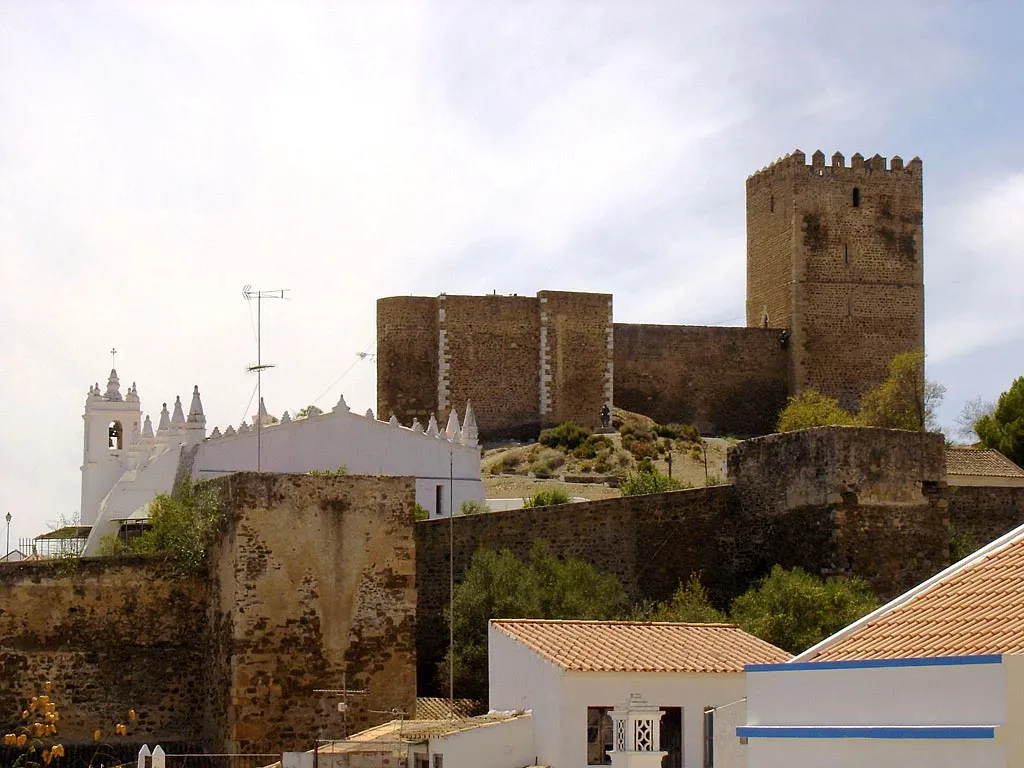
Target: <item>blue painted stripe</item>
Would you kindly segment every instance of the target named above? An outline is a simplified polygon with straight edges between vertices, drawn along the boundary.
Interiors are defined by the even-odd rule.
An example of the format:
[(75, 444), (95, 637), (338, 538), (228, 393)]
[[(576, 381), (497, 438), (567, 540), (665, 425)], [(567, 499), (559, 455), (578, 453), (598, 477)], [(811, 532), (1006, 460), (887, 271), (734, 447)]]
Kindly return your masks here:
[(744, 666), (745, 672), (811, 671), (818, 671), (844, 669), (886, 668), (907, 667), (954, 666), (1001, 664), (1002, 655), (979, 655), (973, 656), (902, 658), (812, 662), (798, 662), (771, 664), (753, 664)]
[(996, 726), (798, 726), (741, 726), (736, 729), (737, 737), (754, 738), (799, 739), (930, 739), (934, 740), (969, 739), (994, 739)]

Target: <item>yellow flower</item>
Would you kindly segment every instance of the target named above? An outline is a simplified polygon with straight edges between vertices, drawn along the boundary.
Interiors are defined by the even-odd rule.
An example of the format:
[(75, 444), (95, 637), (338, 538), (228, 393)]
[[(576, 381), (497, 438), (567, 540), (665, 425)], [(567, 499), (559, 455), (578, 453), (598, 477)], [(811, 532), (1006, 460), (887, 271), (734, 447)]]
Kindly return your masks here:
[(33, 735), (37, 737), (42, 736), (45, 732), (45, 728), (43, 724), (39, 722), (35, 722), (32, 726)]
[(102, 733), (100, 729), (96, 729), (93, 733), (93, 737), (95, 741), (99, 741), (102, 736)]
[(44, 690), (47, 694), (48, 693), (52, 690), (52, 685), (51, 681), (47, 680), (44, 684)]
[(18, 735), (16, 743), (17, 747), (24, 747), (27, 742), (27, 735), (24, 733)]
[(55, 725), (49, 724), (46, 727), (46, 735), (51, 735), (55, 734), (57, 730)]
[(38, 704), (38, 697), (33, 697), (30, 701), (29, 707), (29, 711), (34, 712)]
[(51, 753), (54, 757), (63, 757), (65, 753), (63, 745), (59, 744), (53, 746)]
[(133, 708), (128, 711), (128, 716), (129, 720), (133, 721), (137, 718), (136, 712)]
[(6, 746), (12, 746), (16, 744), (17, 739), (16, 735), (12, 733), (4, 734), (3, 744)]
[(49, 765), (51, 761), (51, 751), (48, 749), (43, 749), (42, 754), (42, 758), (45, 764)]
[(49, 696), (43, 695), (38, 697), (38, 704), (45, 707), (45, 705), (49, 703)]
[(25, 709), (22, 713), (22, 719), (28, 719), (29, 715), (29, 711)]

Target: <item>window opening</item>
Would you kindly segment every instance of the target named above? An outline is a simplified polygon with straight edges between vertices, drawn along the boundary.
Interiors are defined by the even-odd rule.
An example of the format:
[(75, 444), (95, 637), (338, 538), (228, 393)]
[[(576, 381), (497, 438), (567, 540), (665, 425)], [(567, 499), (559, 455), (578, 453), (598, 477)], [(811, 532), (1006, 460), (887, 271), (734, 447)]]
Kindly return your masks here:
[(108, 427), (108, 448), (111, 450), (121, 450), (123, 445), (123, 431), (121, 423), (118, 421), (112, 421)]
[(844, 264), (849, 267), (849, 261), (848, 244), (844, 244)]
[(433, 757), (433, 768), (443, 768), (443, 754), (434, 754)]
[(704, 713), (704, 743), (703, 768), (714, 768), (714, 708), (705, 708)]
[(775, 208), (775, 200), (773, 195), (771, 195), (769, 201), (770, 213), (773, 213)]
[(444, 513), (444, 485), (435, 485), (435, 515), (440, 516)]
[(859, 188), (855, 187), (852, 194), (852, 201), (853, 207), (860, 207), (860, 192)]
[(613, 707), (587, 707), (587, 765), (611, 765), (611, 758), (609, 753), (613, 748), (613, 723), (610, 713)]

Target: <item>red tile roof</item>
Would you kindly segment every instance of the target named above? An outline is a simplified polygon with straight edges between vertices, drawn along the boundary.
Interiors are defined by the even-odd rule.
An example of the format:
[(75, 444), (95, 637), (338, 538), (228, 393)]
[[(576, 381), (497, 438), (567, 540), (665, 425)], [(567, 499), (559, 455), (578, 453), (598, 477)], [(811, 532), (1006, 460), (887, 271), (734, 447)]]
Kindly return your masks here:
[(956, 475), (979, 476), (1024, 478), (1024, 470), (995, 450), (974, 448), (946, 448), (946, 475)]
[(800, 661), (823, 661), (946, 656), (1024, 654), (1024, 530), (1022, 526), (869, 616), (824, 642), (817, 651), (799, 657)]
[(549, 661), (569, 671), (620, 672), (678, 672), (727, 673), (742, 672), (745, 664), (784, 662), (790, 658), (790, 654), (739, 629), (736, 625), (645, 622), (515, 619), (492, 621), (493, 626)]

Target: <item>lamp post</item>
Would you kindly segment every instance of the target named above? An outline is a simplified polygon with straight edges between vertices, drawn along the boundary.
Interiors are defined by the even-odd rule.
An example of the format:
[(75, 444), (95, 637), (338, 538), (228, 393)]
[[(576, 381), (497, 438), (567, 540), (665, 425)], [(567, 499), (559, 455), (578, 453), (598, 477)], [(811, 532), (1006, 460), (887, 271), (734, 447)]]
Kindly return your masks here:
[(5, 560), (9, 559), (10, 551), (10, 527), (12, 516), (10, 512), (7, 512), (5, 518), (7, 524), (6, 543), (6, 551)]

